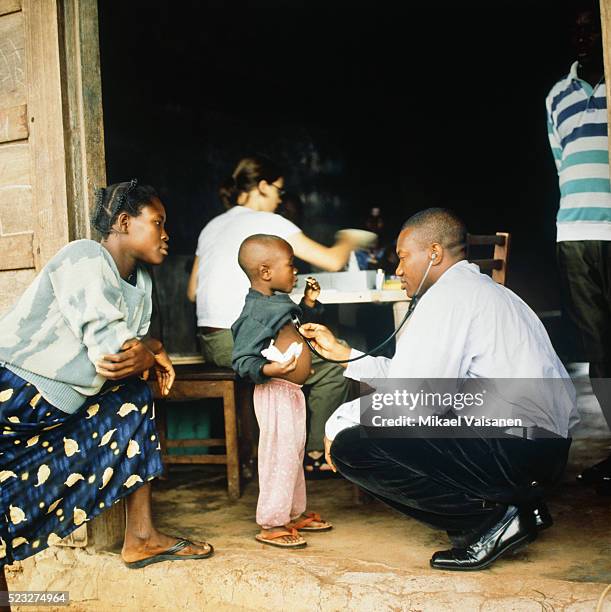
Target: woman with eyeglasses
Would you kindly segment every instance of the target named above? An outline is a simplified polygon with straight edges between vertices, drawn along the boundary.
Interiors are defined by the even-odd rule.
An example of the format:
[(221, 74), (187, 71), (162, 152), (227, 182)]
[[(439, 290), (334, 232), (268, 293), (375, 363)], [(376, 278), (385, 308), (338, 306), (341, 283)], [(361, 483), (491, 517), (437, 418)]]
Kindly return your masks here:
[[(220, 199), (228, 210), (210, 221), (201, 231), (187, 291), (188, 298), (197, 303), (198, 335), (205, 360), (218, 366), (230, 367), (233, 344), (231, 325), (240, 315), (249, 287), (249, 281), (238, 265), (238, 250), (243, 240), (252, 235), (260, 233), (278, 235), (291, 245), (297, 257), (319, 268), (329, 271), (340, 271), (357, 245), (345, 238), (328, 248), (307, 237), (298, 226), (275, 212), (282, 200), (284, 193), (284, 171), (271, 160), (262, 156), (241, 158), (230, 177), (219, 188)], [(313, 358), (312, 365), (314, 372), (306, 382), (310, 387), (309, 401), (310, 421), (306, 451), (306, 473), (317, 471), (317, 475), (332, 474), (330, 467), (324, 464), (323, 449), (324, 424), (333, 411), (346, 399), (348, 384), (341, 367)], [(315, 307), (306, 300), (301, 303), (305, 318), (309, 320), (308, 306)]]

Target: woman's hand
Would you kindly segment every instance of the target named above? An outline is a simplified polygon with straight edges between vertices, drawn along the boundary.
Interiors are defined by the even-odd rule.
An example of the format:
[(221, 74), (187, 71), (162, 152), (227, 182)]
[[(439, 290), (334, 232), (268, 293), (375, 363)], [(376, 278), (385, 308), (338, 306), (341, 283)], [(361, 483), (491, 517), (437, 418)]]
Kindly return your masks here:
[(163, 347), (161, 350), (154, 355), (155, 361), (154, 369), (161, 394), (164, 396), (168, 395), (175, 379), (175, 371), (167, 353)]
[(327, 327), (323, 325), (314, 323), (306, 323), (300, 327), (299, 332), (305, 337), (309, 339), (317, 352), (327, 359), (340, 360), (344, 360), (349, 359), (351, 350), (349, 346), (341, 344)]
[(141, 341), (136, 339), (132, 339), (127, 341), (123, 344), (119, 353), (108, 355), (104, 355), (96, 364), (96, 369), (97, 373), (109, 380), (119, 380), (136, 375), (140, 375), (155, 365), (156, 360), (153, 352)]
[(262, 373), (270, 378), (283, 376), (295, 370), (297, 366), (298, 360), (295, 355), (290, 359), (284, 363), (274, 362), (270, 362), (264, 365), (262, 369)]

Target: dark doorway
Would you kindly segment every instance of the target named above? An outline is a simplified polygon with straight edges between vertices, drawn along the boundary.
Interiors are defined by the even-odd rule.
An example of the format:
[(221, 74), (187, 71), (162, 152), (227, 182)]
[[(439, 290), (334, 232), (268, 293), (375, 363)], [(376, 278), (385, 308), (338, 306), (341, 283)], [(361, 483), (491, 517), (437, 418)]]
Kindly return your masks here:
[(361, 226), (369, 208), (378, 205), (391, 228), (417, 210), (434, 205), (452, 206), (465, 218), (472, 232), (510, 231), (513, 237), (508, 284), (539, 311), (559, 308), (554, 257), (557, 180), (546, 136), (544, 97), (554, 82), (568, 71), (572, 58), (566, 39), (565, 17), (554, 0), (529, 1), (407, 3), (333, 0), (260, 0), (253, 2), (214, 0), (177, 2), (133, 0), (126, 2), (99, 2), (101, 51), (108, 176), (109, 183), (135, 176), (158, 187), (168, 209), (174, 253), (192, 254), (202, 225), (222, 210), (215, 189), (241, 155), (254, 150), (269, 153), (290, 168), (288, 183), (305, 201), (303, 228), (314, 238), (329, 242), (339, 226)]

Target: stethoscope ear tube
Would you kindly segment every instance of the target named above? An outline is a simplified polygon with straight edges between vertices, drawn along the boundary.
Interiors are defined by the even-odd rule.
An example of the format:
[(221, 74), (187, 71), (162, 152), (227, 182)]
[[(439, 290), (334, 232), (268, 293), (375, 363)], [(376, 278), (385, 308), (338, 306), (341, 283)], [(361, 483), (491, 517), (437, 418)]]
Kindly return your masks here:
[(356, 357), (344, 360), (336, 360), (327, 358), (320, 354), (313, 346), (309, 339), (304, 336), (298, 329), (301, 325), (297, 316), (292, 319), (298, 332), (304, 340), (312, 353), (327, 362), (340, 364), (353, 362), (361, 359), (365, 357), (371, 356), (379, 351), (391, 341), (398, 333), (410, 317), (414, 310), (416, 305), (420, 298), (420, 291), (429, 272), (434, 259), (432, 257), (419, 285), (411, 300), (406, 313), (398, 326), (390, 336), (377, 346), (370, 351)]

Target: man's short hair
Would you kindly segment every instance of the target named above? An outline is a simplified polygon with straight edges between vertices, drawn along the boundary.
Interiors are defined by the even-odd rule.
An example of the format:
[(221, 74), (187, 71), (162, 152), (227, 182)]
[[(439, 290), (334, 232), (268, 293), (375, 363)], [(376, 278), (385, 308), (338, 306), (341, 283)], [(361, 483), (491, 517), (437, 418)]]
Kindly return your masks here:
[(455, 255), (466, 252), (467, 229), (464, 223), (453, 211), (443, 208), (429, 208), (414, 214), (403, 224), (402, 231), (409, 228), (417, 229), (416, 239), (427, 247), (434, 243), (438, 243)]

